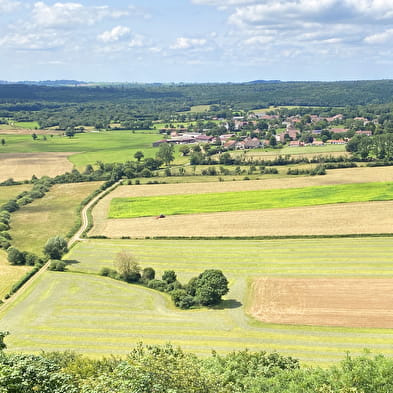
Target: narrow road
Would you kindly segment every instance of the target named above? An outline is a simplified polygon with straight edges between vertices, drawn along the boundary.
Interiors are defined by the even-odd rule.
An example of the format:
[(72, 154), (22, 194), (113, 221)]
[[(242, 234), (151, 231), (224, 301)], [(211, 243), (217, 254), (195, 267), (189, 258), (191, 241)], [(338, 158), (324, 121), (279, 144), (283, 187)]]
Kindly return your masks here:
[[(87, 213), (89, 208), (105, 193), (113, 191), (121, 182), (121, 180), (111, 186), (110, 188), (106, 189), (93, 198), (86, 206), (84, 206), (81, 212), (82, 224), (78, 231), (72, 236), (68, 242), (68, 249), (77, 242), (84, 240), (81, 236), (86, 229), (89, 223)], [(42, 266), (38, 272), (34, 275), (15, 293), (9, 298), (4, 300), (4, 303), (0, 305), (0, 312), (2, 312), (7, 308), (13, 304), (39, 277), (47, 270), (50, 264), (50, 260)]]

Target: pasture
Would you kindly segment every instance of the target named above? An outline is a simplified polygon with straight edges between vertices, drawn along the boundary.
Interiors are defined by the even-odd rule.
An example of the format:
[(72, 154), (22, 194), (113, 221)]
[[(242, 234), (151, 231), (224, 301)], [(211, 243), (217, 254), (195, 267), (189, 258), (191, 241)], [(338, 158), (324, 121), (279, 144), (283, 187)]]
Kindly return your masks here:
[[(356, 355), (368, 348), (375, 352), (392, 355), (393, 335), (391, 329), (329, 327), (264, 323), (251, 318), (247, 313), (251, 305), (249, 286), (253, 279), (261, 277), (280, 278), (336, 279), (343, 278), (362, 279), (393, 278), (392, 238), (343, 238), (339, 239), (297, 239), (253, 241), (216, 241), (88, 240), (76, 245), (66, 257), (70, 261), (68, 273), (47, 272), (13, 305), (1, 313), (0, 327), (13, 333), (6, 340), (12, 351), (68, 350), (72, 349), (94, 356), (114, 354), (125, 354), (139, 341), (149, 344), (162, 344), (169, 342), (199, 354), (208, 354), (213, 349), (222, 353), (241, 349), (277, 351), (300, 358), (307, 363), (326, 364), (343, 358), (347, 350)], [(219, 309), (205, 309), (185, 311), (174, 309), (169, 302), (168, 296), (151, 290), (95, 275), (103, 267), (113, 267), (114, 255), (122, 249), (132, 252), (142, 267), (154, 267), (159, 278), (165, 270), (174, 269), (183, 284), (206, 268), (220, 268), (230, 281), (230, 291)]]
[(69, 172), (73, 169), (73, 165), (69, 160), (69, 158), (72, 153), (53, 153), (43, 152), (41, 153), (5, 153), (0, 155), (0, 181), (3, 181), (9, 178), (19, 181), (26, 180), (30, 180), (33, 175), (38, 177), (47, 176), (53, 177), (57, 175)]
[(75, 183), (54, 185), (50, 190), (43, 198), (34, 200), (31, 204), (26, 205), (12, 214), (10, 223), (11, 227), (10, 233), (12, 237), (12, 244), (20, 250), (29, 251), (42, 255), (42, 249), (48, 239), (56, 235), (61, 235), (65, 236), (71, 229), (78, 219), (76, 211), (82, 201), (95, 190), (100, 186), (101, 182), (90, 182), (88, 183)]
[(151, 143), (160, 139), (158, 134), (153, 132), (149, 134), (126, 131), (103, 131), (101, 132), (95, 132), (76, 134), (71, 139), (62, 135), (48, 136), (40, 136), (34, 141), (31, 135), (5, 135), (6, 145), (1, 149), (2, 153), (31, 153), (54, 152), (60, 153), (75, 152), (69, 159), (73, 165), (80, 169), (84, 169), (87, 164), (93, 164), (99, 160), (106, 162), (124, 162), (128, 160), (134, 160), (133, 156), (137, 150), (143, 150), (145, 157), (154, 157), (157, 150), (152, 148)]
[(109, 214), (109, 218), (130, 218), (156, 216), (161, 214), (172, 215), (238, 211), (243, 210), (254, 210), (282, 208), (319, 205), (354, 202), (385, 201), (393, 199), (393, 183), (364, 183), (309, 187), (303, 188), (295, 188), (232, 192), (200, 194), (192, 194), (131, 198), (112, 198)]

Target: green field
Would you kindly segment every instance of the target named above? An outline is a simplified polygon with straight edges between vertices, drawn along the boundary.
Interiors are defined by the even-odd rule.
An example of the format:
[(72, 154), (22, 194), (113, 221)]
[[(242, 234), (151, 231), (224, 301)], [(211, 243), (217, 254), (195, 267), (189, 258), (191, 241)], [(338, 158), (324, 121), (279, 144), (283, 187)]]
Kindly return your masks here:
[[(169, 342), (199, 354), (208, 354), (213, 349), (222, 352), (241, 349), (277, 351), (294, 356), (308, 363), (325, 364), (342, 359), (347, 351), (358, 355), (365, 348), (391, 356), (393, 352), (393, 330), (275, 325), (258, 322), (246, 316), (247, 288), (251, 278), (263, 276), (284, 277), (354, 277), (393, 278), (393, 238), (348, 238), (344, 239), (297, 239), (254, 241), (171, 241), (90, 240), (77, 244), (65, 258), (70, 261), (69, 272), (63, 273), (47, 272), (14, 304), (0, 315), (0, 330), (9, 330), (12, 334), (6, 339), (10, 349), (14, 351), (66, 350), (71, 349), (95, 356), (114, 354), (125, 354), (139, 341), (149, 344), (162, 344)], [(164, 270), (174, 269), (182, 283), (207, 268), (220, 268), (230, 281), (230, 291), (220, 309), (181, 311), (172, 307), (167, 295), (143, 288), (95, 275), (103, 266), (112, 267), (115, 254), (121, 250), (128, 250), (134, 254), (142, 267), (154, 267), (159, 278)]]
[(133, 133), (130, 131), (105, 131), (101, 132), (96, 132), (77, 134), (71, 138), (65, 137), (61, 135), (47, 136), (45, 141), (41, 135), (35, 142), (30, 135), (9, 135), (4, 136), (7, 142), (2, 152), (7, 153), (58, 152), (78, 152), (70, 157), (71, 162), (81, 170), (88, 164), (93, 164), (99, 160), (106, 162), (124, 162), (128, 160), (135, 160), (134, 155), (137, 150), (143, 150), (145, 157), (154, 157), (157, 149), (152, 148), (152, 142), (159, 140), (160, 136), (156, 133), (147, 134), (140, 132)]
[(167, 215), (238, 211), (243, 210), (253, 210), (320, 205), (328, 204), (354, 202), (381, 201), (393, 199), (393, 183), (386, 182), (384, 183), (365, 183), (328, 186), (321, 186), (302, 188), (280, 189), (218, 193), (155, 196), (151, 197), (125, 198), (113, 198), (110, 205), (109, 218), (133, 218), (147, 216), (155, 216), (163, 213)]
[(19, 128), (28, 129), (32, 129), (32, 130), (40, 128), (39, 127), (39, 123), (35, 121), (30, 121), (32, 122), (12, 122), (12, 125)]

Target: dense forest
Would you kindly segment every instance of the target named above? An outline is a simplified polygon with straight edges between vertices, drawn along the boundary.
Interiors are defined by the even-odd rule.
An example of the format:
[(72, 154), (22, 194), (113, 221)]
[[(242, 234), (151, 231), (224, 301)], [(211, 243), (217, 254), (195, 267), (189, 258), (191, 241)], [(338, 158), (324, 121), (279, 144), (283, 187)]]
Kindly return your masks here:
[[(377, 105), (388, 104), (393, 101), (393, 80), (374, 81), (314, 82), (287, 82), (228, 84), (119, 85), (85, 86), (53, 86), (13, 84), (0, 85), (0, 118), (11, 118), (21, 121), (37, 120), (42, 128), (58, 126), (63, 129), (70, 127), (96, 125), (105, 127), (112, 123), (129, 123), (135, 121), (150, 121), (167, 118), (169, 120), (174, 113), (187, 112), (194, 105), (211, 105), (210, 111), (218, 116), (227, 117), (228, 112), (266, 108), (272, 105), (328, 107), (353, 107), (369, 104)], [(204, 114), (198, 115), (203, 118)]]

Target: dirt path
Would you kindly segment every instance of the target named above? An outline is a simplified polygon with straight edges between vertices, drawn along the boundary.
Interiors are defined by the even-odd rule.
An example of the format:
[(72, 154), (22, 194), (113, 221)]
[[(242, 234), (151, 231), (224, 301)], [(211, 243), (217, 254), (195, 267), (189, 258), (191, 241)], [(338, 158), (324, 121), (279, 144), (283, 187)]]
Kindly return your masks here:
[[(116, 188), (120, 183), (120, 181), (113, 185), (108, 189), (104, 190), (95, 197), (85, 206), (83, 208), (81, 212), (82, 224), (79, 230), (72, 236), (68, 242), (68, 249), (70, 249), (76, 242), (84, 240), (81, 236), (86, 229), (89, 223), (87, 214), (88, 210), (103, 194)], [(0, 312), (4, 311), (12, 305), (20, 296), (26, 292), (49, 267), (50, 261), (42, 266), (38, 272), (34, 275), (14, 294), (9, 298), (4, 300), (4, 303), (0, 305)]]

